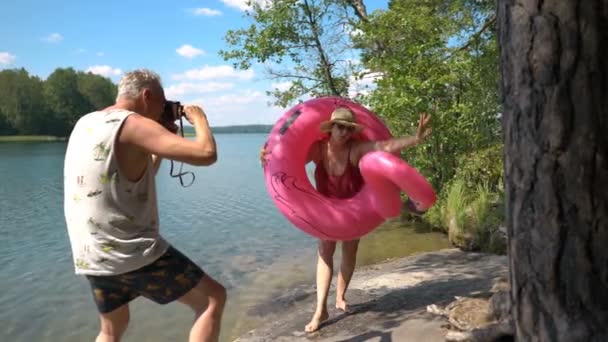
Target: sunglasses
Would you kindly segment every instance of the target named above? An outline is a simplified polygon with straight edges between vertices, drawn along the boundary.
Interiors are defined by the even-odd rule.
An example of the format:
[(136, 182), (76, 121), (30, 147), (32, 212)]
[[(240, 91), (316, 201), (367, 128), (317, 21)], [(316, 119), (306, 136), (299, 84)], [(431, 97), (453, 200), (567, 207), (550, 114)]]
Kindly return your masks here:
[(345, 130), (352, 133), (355, 129), (355, 127), (348, 125), (341, 124), (337, 123), (334, 123), (333, 125), (340, 130)]

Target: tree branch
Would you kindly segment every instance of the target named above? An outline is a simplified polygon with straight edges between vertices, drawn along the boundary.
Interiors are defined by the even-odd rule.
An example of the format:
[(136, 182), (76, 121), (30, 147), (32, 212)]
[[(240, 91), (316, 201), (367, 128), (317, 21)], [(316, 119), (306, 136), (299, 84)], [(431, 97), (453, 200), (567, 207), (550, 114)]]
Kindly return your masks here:
[(287, 73), (289, 72), (282, 73), (279, 71), (272, 70), (268, 70), (268, 72), (272, 77), (273, 78), (285, 78), (302, 79), (316, 82), (320, 82), (322, 81), (317, 78), (315, 78), (308, 76), (293, 74)]
[(444, 59), (444, 61), (449, 59), (453, 57), (456, 53), (461, 52), (466, 50), (488, 29), (494, 24), (496, 23), (496, 15), (492, 15), (486, 22), (481, 28), (481, 29), (474, 33), (464, 45), (460, 47), (453, 51), (449, 56)]
[(366, 7), (363, 1), (364, 0), (347, 0), (347, 1), (353, 9), (355, 13), (355, 14), (361, 21), (365, 22), (369, 22), (367, 15)]
[(309, 4), (308, 0), (304, 0), (304, 4), (303, 8), (306, 14), (310, 24), (313, 35), (313, 39), (315, 43), (318, 53), (319, 58), (327, 83), (328, 87), (331, 91), (332, 95), (339, 96), (341, 95), (336, 86), (332, 73), (332, 67), (325, 52), (320, 40), (320, 31), (317, 24), (318, 24), (316, 20)]

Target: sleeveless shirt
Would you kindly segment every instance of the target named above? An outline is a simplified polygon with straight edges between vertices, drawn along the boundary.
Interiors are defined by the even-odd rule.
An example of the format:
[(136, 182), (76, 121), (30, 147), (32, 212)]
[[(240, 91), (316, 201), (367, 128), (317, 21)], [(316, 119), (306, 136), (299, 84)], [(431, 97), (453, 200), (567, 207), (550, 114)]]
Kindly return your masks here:
[(117, 275), (138, 269), (158, 259), (168, 249), (168, 243), (159, 235), (159, 219), (155, 183), (155, 174), (151, 156), (142, 177), (136, 182), (129, 181), (120, 171), (115, 153), (117, 135), (125, 119), (134, 112), (123, 110), (94, 111), (79, 119), (70, 135), (64, 161), (64, 213), (72, 251), (72, 255), (76, 274), (97, 275)]

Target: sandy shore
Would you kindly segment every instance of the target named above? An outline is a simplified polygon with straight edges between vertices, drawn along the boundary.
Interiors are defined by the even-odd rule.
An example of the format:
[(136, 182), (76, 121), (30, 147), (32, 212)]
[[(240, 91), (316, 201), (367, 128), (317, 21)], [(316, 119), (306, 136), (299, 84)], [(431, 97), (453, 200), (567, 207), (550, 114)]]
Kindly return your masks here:
[(443, 326), (446, 322), (443, 318), (426, 313), (426, 306), (432, 304), (444, 305), (454, 300), (454, 296), (466, 296), (489, 290), (496, 278), (507, 276), (507, 257), (477, 253), (468, 253), (455, 249), (447, 249), (439, 251), (420, 254), (362, 268), (356, 270), (347, 296), (352, 308), (353, 312), (347, 315), (334, 309), (335, 297), (333, 286), (329, 299), (330, 318), (317, 333), (306, 334), (303, 329), (310, 319), (313, 311), (315, 299), (315, 288), (311, 285), (302, 285), (272, 297), (268, 301), (250, 308), (248, 314), (263, 318), (264, 324), (236, 340), (240, 342), (277, 341), (367, 341), (390, 342), (425, 341), (429, 342), (444, 341), (446, 331)]

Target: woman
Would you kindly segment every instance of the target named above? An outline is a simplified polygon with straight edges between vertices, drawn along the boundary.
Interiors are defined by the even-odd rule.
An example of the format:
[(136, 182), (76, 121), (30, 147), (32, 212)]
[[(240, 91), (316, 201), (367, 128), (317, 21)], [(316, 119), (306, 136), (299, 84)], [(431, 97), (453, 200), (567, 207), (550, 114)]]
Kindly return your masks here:
[[(313, 161), (316, 165), (314, 174), (317, 190), (322, 194), (328, 197), (339, 198), (351, 198), (362, 188), (363, 179), (358, 168), (358, 163), (362, 156), (371, 151), (397, 152), (405, 148), (411, 147), (419, 143), (432, 132), (427, 125), (431, 117), (423, 113), (420, 118), (416, 135), (391, 139), (383, 141), (364, 141), (353, 139), (353, 135), (361, 131), (364, 127), (357, 123), (352, 111), (345, 107), (339, 107), (332, 113), (329, 121), (323, 122), (320, 126), (321, 131), (329, 134), (327, 138), (313, 144), (308, 154), (308, 162)], [(317, 303), (315, 312), (310, 322), (305, 328), (305, 332), (313, 332), (317, 330), (322, 322), (328, 319), (327, 299), (333, 272), (333, 258), (336, 245), (335, 241), (319, 240), (316, 282), (317, 286)], [(336, 308), (348, 312), (348, 307), (345, 295), (355, 267), (359, 239), (348, 241), (342, 241), (342, 259), (338, 277), (336, 297)], [(263, 165), (270, 152), (262, 148), (260, 156)], [(413, 205), (407, 205), (413, 210)]]

